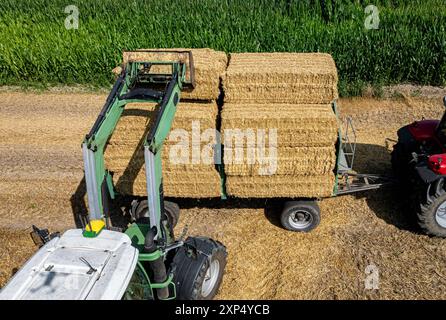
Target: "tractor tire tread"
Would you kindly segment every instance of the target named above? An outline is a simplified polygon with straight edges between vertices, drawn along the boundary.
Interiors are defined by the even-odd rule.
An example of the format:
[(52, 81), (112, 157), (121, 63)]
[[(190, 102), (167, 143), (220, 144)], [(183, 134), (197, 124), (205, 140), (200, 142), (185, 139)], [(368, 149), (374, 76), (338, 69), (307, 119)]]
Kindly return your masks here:
[(418, 209), (416, 213), (417, 217), (418, 224), (424, 233), (431, 236), (446, 237), (446, 228), (442, 228), (436, 221), (436, 211), (439, 205), (445, 201), (446, 201), (446, 191), (442, 188), (441, 188), (423, 202), (421, 202)]

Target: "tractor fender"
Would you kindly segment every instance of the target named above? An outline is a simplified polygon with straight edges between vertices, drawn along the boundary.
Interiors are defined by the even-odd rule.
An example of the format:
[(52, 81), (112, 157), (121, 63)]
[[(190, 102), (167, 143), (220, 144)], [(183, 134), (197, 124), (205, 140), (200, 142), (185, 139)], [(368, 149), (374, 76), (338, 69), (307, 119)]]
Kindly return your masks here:
[(407, 126), (402, 127), (397, 131), (398, 141), (400, 143), (406, 146), (407, 147), (409, 147), (417, 144), (417, 141), (413, 135), (410, 129), (410, 125), (405, 125)]
[(420, 146), (422, 142), (419, 141), (415, 139), (410, 130), (410, 125), (406, 125), (406, 126), (400, 128), (397, 132), (398, 139), (398, 143), (400, 150), (400, 152), (404, 155), (408, 157), (413, 152), (414, 152), (418, 153)]
[(433, 189), (434, 191), (435, 189), (435, 194), (439, 195), (442, 188), (443, 190), (444, 186), (444, 176), (441, 177), (435, 181), (434, 185), (432, 185)]
[(419, 142), (422, 142), (435, 139), (435, 132), (439, 122), (438, 120), (423, 120), (419, 121), (416, 121), (407, 126), (410, 133), (413, 138), (414, 139)]
[(443, 179), (446, 177), (445, 175), (439, 175), (434, 172), (429, 168), (427, 166), (423, 165), (424, 166), (417, 166), (415, 169), (419, 178), (420, 178), (423, 183), (428, 184), (432, 184), (437, 182), (438, 180)]

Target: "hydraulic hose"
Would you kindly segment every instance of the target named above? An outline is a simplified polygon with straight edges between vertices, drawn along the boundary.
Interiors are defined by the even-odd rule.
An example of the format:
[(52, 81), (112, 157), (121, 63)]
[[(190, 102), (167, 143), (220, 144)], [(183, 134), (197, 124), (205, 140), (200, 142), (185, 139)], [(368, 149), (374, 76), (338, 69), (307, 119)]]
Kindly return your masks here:
[[(153, 272), (153, 279), (155, 283), (161, 283), (167, 280), (167, 274), (166, 267), (163, 260), (163, 256), (161, 256), (155, 260), (148, 262)], [(144, 250), (143, 248), (144, 253), (152, 253), (158, 250), (157, 246), (154, 239), (157, 233), (156, 227), (152, 227), (147, 233), (145, 237)], [(165, 288), (160, 288), (156, 289), (157, 295), (159, 299), (165, 299), (169, 297), (169, 292), (168, 287), (163, 287)]]

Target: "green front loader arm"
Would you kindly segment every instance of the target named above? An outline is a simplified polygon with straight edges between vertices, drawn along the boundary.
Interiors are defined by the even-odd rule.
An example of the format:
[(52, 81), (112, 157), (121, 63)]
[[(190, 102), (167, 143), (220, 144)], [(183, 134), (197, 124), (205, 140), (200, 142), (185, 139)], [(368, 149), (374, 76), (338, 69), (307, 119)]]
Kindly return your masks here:
[[(128, 90), (128, 84), (125, 80), (125, 73), (123, 72), (117, 80), (105, 104), (92, 128), (85, 138), (82, 145), (83, 153), (85, 177), (89, 209), (90, 220), (97, 220), (105, 218), (109, 214), (107, 206), (104, 213), (104, 199), (105, 191), (108, 191), (111, 197), (114, 197), (113, 189), (110, 190), (109, 183), (110, 176), (105, 168), (104, 155), (104, 150), (106, 142), (113, 132), (120, 117), (124, 109), (122, 103), (118, 98)], [(104, 188), (104, 181), (107, 188)]]
[(162, 166), (161, 153), (164, 141), (169, 133), (175, 116), (176, 108), (180, 98), (181, 82), (177, 72), (169, 83), (165, 94), (160, 104), (154, 124), (150, 130), (144, 145), (144, 150), (148, 203), (151, 226), (155, 226), (160, 231), (160, 227), (161, 213), (164, 212), (164, 202), (162, 176)]
[[(110, 172), (105, 168), (104, 155), (104, 149), (118, 122), (127, 103), (136, 102), (158, 102), (156, 119), (145, 141), (144, 149), (150, 221), (152, 227), (156, 226), (160, 230), (161, 213), (164, 209), (163, 204), (161, 154), (163, 143), (169, 133), (175, 115), (176, 107), (179, 101), (182, 85), (185, 80), (185, 65), (178, 62), (161, 62), (137, 62), (129, 63), (118, 78), (105, 104), (91, 130), (86, 136), (82, 144), (86, 184), (89, 207), (89, 220), (96, 220), (106, 219), (107, 226), (110, 226), (108, 202), (108, 198), (115, 198)], [(136, 90), (132, 91), (139, 78), (138, 70), (149, 64), (172, 65), (172, 75), (166, 78), (166, 90), (162, 93), (148, 90), (149, 94), (132, 95)], [(150, 87), (152, 79), (148, 76), (146, 84)], [(159, 75), (154, 81), (159, 85)]]

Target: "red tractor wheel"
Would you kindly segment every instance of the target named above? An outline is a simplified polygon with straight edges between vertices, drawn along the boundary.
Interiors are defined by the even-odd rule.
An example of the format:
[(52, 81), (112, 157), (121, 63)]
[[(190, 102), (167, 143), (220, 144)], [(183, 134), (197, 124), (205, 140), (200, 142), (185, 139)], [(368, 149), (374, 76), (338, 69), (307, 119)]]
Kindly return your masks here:
[(417, 212), (418, 224), (425, 233), (432, 236), (442, 237), (446, 237), (446, 193), (444, 180), (439, 180), (434, 184), (429, 186), (426, 195), (425, 199), (421, 201)]
[(392, 168), (394, 173), (397, 178), (403, 181), (407, 181), (409, 174), (410, 152), (406, 148), (404, 144), (399, 142), (394, 145), (393, 150), (391, 154), (391, 162)]

